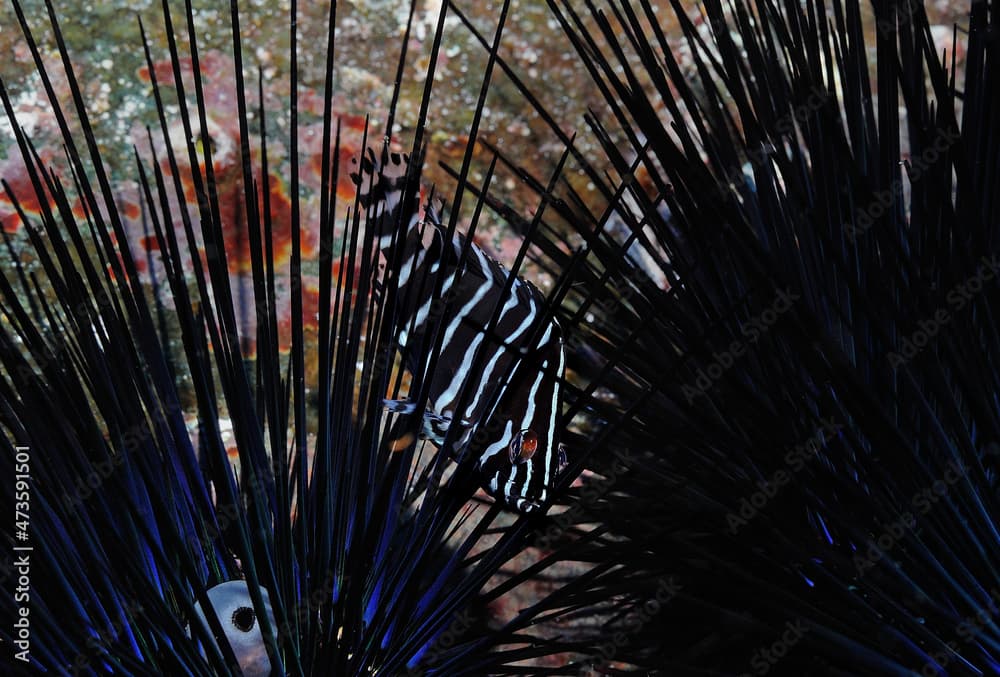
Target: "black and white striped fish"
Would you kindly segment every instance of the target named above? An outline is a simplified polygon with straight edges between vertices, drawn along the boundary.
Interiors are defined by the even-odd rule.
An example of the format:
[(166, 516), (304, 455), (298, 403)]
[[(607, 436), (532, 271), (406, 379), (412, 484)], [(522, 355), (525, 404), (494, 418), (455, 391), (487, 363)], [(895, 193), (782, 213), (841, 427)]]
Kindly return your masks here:
[[(389, 261), (395, 246), (403, 246), (397, 297), (403, 305), (397, 315), (400, 346), (409, 346), (407, 368), (413, 371), (427, 362), (419, 353), (425, 334), (439, 323), (443, 335), (437, 367), (430, 380), (427, 410), (424, 414), (424, 435), (440, 447), (450, 427), (457, 424), (450, 452), (456, 460), (474, 462), (484, 489), (497, 500), (522, 513), (537, 509), (546, 501), (565, 460), (556, 436), (565, 359), (561, 328), (555, 318), (545, 312), (545, 297), (531, 283), (516, 277), (507, 291), (508, 271), (472, 243), (464, 263), (460, 260), (466, 238), (458, 234), (446, 243), (446, 230), (434, 209), (428, 205), (420, 218), (418, 189), (411, 205), (402, 205), (407, 169), (407, 156), (387, 155), (380, 164), (370, 150), (355, 180), (361, 182), (362, 204), (369, 206), (378, 226), (379, 247)], [(401, 210), (407, 231), (392, 237)], [(435, 276), (443, 276), (441, 298), (434, 299)], [(400, 412), (413, 410), (408, 403), (386, 402)], [(491, 336), (485, 332), (499, 306), (499, 317)], [(470, 389), (462, 404), (463, 388)]]

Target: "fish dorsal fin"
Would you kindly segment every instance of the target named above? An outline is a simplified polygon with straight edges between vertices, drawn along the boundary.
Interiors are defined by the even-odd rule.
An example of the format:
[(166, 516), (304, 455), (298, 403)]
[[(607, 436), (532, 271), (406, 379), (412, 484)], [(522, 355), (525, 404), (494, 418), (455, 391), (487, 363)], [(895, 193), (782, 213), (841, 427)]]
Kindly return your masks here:
[[(421, 194), (420, 185), (420, 174), (422, 166), (422, 154), (412, 157), (406, 153), (391, 152), (385, 147), (379, 157), (370, 147), (360, 158), (358, 170), (349, 175), (358, 188), (359, 207), (367, 211), (375, 228), (375, 234), (379, 239), (381, 249), (387, 248), (398, 225), (407, 230), (417, 217)], [(400, 235), (405, 237), (405, 230)]]

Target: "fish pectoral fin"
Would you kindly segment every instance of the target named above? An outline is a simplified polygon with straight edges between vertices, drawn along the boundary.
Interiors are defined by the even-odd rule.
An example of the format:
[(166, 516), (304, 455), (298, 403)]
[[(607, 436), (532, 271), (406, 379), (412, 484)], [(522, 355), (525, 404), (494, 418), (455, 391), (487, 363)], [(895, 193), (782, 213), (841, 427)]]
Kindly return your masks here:
[(452, 419), (449, 414), (439, 414), (429, 411), (425, 411), (423, 418), (423, 426), (422, 437), (430, 440), (439, 447), (443, 445), (445, 437), (450, 427)]
[(409, 400), (402, 400), (384, 399), (383, 404), (387, 410), (394, 413), (411, 414), (416, 411), (416, 404)]
[[(428, 410), (423, 411), (422, 429), (420, 434), (421, 438), (431, 440), (441, 447), (452, 421), (451, 414), (438, 414)], [(383, 399), (383, 405), (389, 412), (407, 415), (415, 413), (417, 408), (415, 403), (409, 400), (403, 400)]]

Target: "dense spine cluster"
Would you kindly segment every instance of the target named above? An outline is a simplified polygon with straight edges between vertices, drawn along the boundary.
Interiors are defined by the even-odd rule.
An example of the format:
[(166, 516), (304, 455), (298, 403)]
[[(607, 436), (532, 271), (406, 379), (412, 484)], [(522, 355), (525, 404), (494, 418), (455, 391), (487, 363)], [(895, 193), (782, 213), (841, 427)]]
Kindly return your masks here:
[[(0, 645), (19, 649), (3, 668), (66, 674), (421, 674), (914, 675), (988, 674), (998, 666), (1000, 388), (997, 281), (1000, 46), (996, 0), (973, 1), (958, 30), (941, 30), (920, 1), (706, 1), (696, 12), (673, 0), (546, 1), (547, 17), (588, 85), (572, 91), (589, 113), (565, 120), (557, 88), (534, 85), (509, 48), (511, 1), (486, 21), (454, 2), (428, 3), (438, 13), (417, 31), (410, 4), (385, 126), (336, 117), (338, 5), (329, 7), (323, 90), (300, 98), (298, 5), (291, 3), (287, 125), (271, 126), (273, 98), (246, 76), (240, 8), (231, 2), (232, 53), (219, 60), (201, 53), (193, 7), (161, 1), (166, 55), (143, 50), (156, 113), (136, 152), (132, 194), (108, 168), (60, 24), (73, 20), (45, 1), (46, 20), (12, 1), (61, 153), (37, 146), (7, 82), (0, 81), (0, 100), (13, 134), (0, 203), (0, 467), (2, 504), (32, 519), (0, 523), (0, 541), (18, 556), (0, 560), (0, 577), (17, 594), (1, 596)], [(438, 70), (456, 33), (480, 46), (486, 63), (457, 166), (424, 198)], [(528, 161), (490, 134), (487, 109), (500, 94), (531, 109), (531, 145), (559, 157)], [(475, 235), (500, 221), (523, 240), (501, 267)], [(412, 61), (424, 87), (404, 126), (398, 106)], [(306, 134), (297, 117), (309, 99), (321, 120)], [(34, 22), (51, 26), (54, 59), (37, 41)], [(353, 183), (347, 162), (368, 146)], [(225, 94), (213, 96), (212, 77), (231, 79)], [(517, 194), (495, 190), (508, 177)]]

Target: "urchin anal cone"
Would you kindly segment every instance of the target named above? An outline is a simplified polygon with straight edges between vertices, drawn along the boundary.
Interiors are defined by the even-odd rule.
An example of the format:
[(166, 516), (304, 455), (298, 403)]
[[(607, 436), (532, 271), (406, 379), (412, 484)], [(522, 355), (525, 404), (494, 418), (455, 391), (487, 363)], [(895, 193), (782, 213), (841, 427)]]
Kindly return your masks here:
[[(272, 671), (260, 628), (246, 582), (241, 579), (222, 583), (207, 590), (206, 593), (223, 628), (235, 656), (245, 677), (268, 677)], [(262, 598), (271, 627), (276, 627), (267, 591), (261, 588)], [(209, 633), (213, 634), (200, 606), (196, 602), (195, 609), (199, 620)]]

